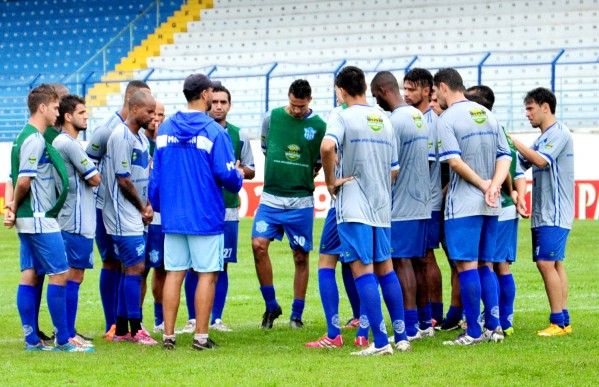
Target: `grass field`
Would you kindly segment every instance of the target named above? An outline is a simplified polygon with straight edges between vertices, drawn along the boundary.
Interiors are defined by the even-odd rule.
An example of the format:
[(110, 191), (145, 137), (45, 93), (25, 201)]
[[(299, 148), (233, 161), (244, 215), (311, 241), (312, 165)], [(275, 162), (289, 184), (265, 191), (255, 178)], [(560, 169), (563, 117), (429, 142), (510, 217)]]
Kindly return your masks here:
[[(191, 350), (191, 335), (179, 335), (177, 349), (169, 353), (160, 347), (144, 348), (130, 344), (111, 343), (101, 340), (104, 324), (98, 289), (99, 269), (89, 271), (81, 289), (77, 330), (95, 336), (96, 353), (30, 353), (23, 351), (23, 338), (15, 301), (19, 277), (18, 240), (14, 230), (0, 229), (0, 374), (0, 385), (62, 384), (113, 385), (457, 385), (597, 385), (599, 381), (599, 270), (599, 224), (595, 221), (576, 221), (569, 239), (566, 264), (570, 283), (569, 307), (575, 334), (567, 337), (539, 338), (534, 331), (547, 326), (549, 309), (541, 278), (530, 258), (530, 222), (521, 221), (518, 261), (513, 267), (517, 288), (515, 323), (516, 334), (501, 344), (484, 344), (466, 348), (444, 347), (441, 341), (455, 337), (456, 332), (440, 333), (435, 338), (413, 343), (413, 353), (398, 353), (390, 357), (350, 357), (351, 344), (339, 350), (307, 350), (304, 344), (321, 336), (326, 330), (317, 284), (317, 255), (313, 255), (310, 265), (312, 269), (304, 316), (305, 330), (290, 330), (288, 323), (292, 294), (293, 265), (287, 242), (271, 244), (277, 296), (284, 313), (271, 331), (258, 330), (264, 307), (254, 269), (250, 243), (251, 219), (244, 219), (240, 225), (239, 263), (230, 267), (230, 291), (223, 319), (235, 332), (210, 334), (222, 347), (215, 351), (198, 352)], [(438, 260), (443, 271), (446, 308), (448, 301), (448, 268), (443, 253), (438, 249)], [(144, 307), (146, 327), (153, 326), (153, 300), (149, 293)], [(344, 322), (351, 313), (338, 275), (341, 296), (340, 317)], [(49, 332), (51, 325), (44, 298), (40, 320), (41, 329)], [(183, 326), (187, 316), (183, 302), (177, 326)], [(345, 343), (353, 343), (354, 331), (344, 331)], [(316, 220), (315, 227), (316, 243), (322, 227), (322, 220)]]

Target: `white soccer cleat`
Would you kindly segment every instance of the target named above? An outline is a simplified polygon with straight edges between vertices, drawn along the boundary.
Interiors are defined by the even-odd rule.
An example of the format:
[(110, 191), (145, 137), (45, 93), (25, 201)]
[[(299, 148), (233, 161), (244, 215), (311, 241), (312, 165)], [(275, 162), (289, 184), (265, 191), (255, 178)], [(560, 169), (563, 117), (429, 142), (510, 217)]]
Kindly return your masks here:
[(180, 330), (175, 332), (176, 334), (195, 333), (196, 324), (196, 320), (195, 319), (192, 319), (188, 320), (185, 326)]
[(210, 327), (209, 328), (217, 331), (224, 332), (232, 332), (232, 330), (227, 327), (224, 322), (220, 319), (216, 319), (214, 323), (215, 324), (210, 325)]
[(367, 347), (367, 348), (360, 351), (355, 352), (351, 352), (351, 355), (362, 356), (376, 356), (393, 355), (394, 352), (393, 347), (390, 343), (381, 348), (376, 348), (374, 344), (374, 343)]

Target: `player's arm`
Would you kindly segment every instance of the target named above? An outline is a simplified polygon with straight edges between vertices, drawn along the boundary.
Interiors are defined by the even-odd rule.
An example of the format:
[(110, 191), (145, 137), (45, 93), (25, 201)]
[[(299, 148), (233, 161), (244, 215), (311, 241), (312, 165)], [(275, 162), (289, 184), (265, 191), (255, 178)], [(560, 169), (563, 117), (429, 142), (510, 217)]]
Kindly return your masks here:
[[(4, 210), (5, 208), (4, 218), (3, 222), (6, 227), (11, 228), (14, 226), (15, 220), (15, 216), (14, 212), (5, 205)], [(3, 202), (7, 204), (13, 201), (14, 196), (14, 192), (13, 188), (12, 179), (9, 179), (5, 185), (5, 192), (4, 199), (6, 200)]]
[(239, 192), (243, 184), (244, 172), (243, 168), (240, 165), (240, 161), (236, 160), (233, 152), (232, 143), (229, 136), (226, 132), (222, 131), (215, 137), (212, 154), (211, 167), (213, 176), (216, 182), (228, 191), (234, 193)]
[(242, 131), (240, 131), (240, 137), (242, 138), (241, 149), (241, 157), (240, 164), (243, 170), (244, 174), (244, 179), (252, 180), (255, 176), (255, 170), (253, 154), (251, 148), (249, 137)]
[(484, 180), (462, 160), (460, 156), (447, 159), (447, 162), (452, 170), (461, 177), (469, 183), (473, 185), (479, 189), (484, 192), (488, 189), (490, 182), (489, 180)]
[(267, 142), (270, 123), (271, 113), (270, 111), (265, 114), (261, 127), (261, 148), (264, 155), (266, 155), (267, 149)]
[(101, 181), (101, 176), (93, 161), (86, 153), (77, 141), (72, 141), (67, 149), (69, 161), (74, 167), (85, 182), (89, 185), (93, 187), (100, 185)]
[(499, 196), (501, 186), (504, 181), (509, 174), (509, 170), (511, 163), (511, 157), (507, 158), (502, 158), (496, 161), (495, 166), (495, 170), (494, 175), (487, 190), (483, 192), (485, 192), (485, 200), (489, 206), (494, 207), (498, 207), (497, 200)]
[(541, 169), (546, 167), (548, 164), (547, 160), (541, 156), (538, 152), (529, 147), (525, 145), (520, 141), (513, 137), (511, 137), (512, 142), (522, 157), (532, 164)]
[(118, 186), (126, 199), (134, 205), (141, 213), (145, 211), (145, 206), (143, 202), (138, 194), (136, 189), (132, 181), (130, 176), (121, 176), (117, 175), (116, 177)]
[(336, 200), (336, 194), (340, 186), (346, 182), (353, 179), (353, 176), (337, 179), (335, 175), (336, 155), (336, 141), (329, 137), (325, 137), (321, 144), (320, 150), (323, 170), (324, 172), (327, 189), (332, 198)]

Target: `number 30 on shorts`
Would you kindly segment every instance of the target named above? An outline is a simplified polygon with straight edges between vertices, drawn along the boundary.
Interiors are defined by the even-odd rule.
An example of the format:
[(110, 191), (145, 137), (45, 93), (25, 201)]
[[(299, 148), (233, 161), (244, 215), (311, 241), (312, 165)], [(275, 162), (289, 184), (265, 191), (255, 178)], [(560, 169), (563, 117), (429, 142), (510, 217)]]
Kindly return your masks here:
[(302, 247), (304, 246), (306, 241), (304, 236), (294, 236), (293, 239), (295, 244), (300, 246)]

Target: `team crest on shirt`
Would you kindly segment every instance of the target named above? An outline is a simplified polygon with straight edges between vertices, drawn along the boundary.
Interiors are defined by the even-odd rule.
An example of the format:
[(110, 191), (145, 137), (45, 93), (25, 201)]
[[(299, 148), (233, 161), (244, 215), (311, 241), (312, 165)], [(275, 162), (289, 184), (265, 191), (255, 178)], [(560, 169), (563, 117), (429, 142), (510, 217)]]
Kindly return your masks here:
[(151, 251), (150, 251), (148, 255), (149, 255), (149, 258), (152, 263), (157, 263), (159, 259), (159, 251), (155, 249)]
[(304, 136), (306, 139), (306, 140), (310, 141), (314, 139), (316, 132), (315, 128), (309, 127), (308, 128), (304, 128)]
[(93, 151), (97, 151), (99, 148), (99, 144), (93, 144), (92, 143), (91, 148)]
[(300, 159), (301, 155), (301, 148), (297, 145), (293, 144), (289, 144), (285, 149), (285, 157), (290, 161), (297, 161)]
[(267, 223), (264, 221), (259, 221), (258, 223), (257, 221), (255, 228), (258, 233), (262, 233), (266, 231), (268, 227), (268, 223)]
[(367, 119), (368, 126), (374, 131), (377, 132), (381, 130), (383, 128), (384, 124), (383, 118), (379, 115), (367, 115), (366, 119)]
[(423, 127), (423, 121), (422, 116), (418, 114), (414, 114), (413, 117), (414, 122), (417, 128), (420, 129)]
[(485, 109), (471, 109), (470, 112), (471, 117), (475, 123), (480, 124), (482, 124), (486, 122), (488, 118), (487, 113)]

